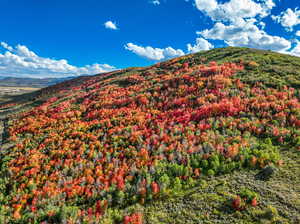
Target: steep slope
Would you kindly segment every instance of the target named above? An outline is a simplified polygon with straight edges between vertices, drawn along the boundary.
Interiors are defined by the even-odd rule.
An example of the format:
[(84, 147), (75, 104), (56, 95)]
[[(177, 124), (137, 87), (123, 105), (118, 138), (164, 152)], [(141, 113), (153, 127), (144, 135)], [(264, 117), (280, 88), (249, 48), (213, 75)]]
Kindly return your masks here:
[[(10, 141), (17, 144), (10, 149), (1, 151), (1, 189), (0, 198), (2, 219), (9, 223), (30, 223), (46, 221), (51, 223), (74, 222), (108, 222), (141, 223), (141, 219), (148, 223), (194, 223), (205, 222), (237, 223), (275, 221), (296, 223), (300, 209), (298, 197), (299, 175), (300, 117), (299, 85), (300, 58), (270, 52), (241, 48), (224, 48), (174, 59), (146, 68), (133, 68), (90, 77), (82, 77), (43, 89), (35, 94), (35, 100), (40, 104), (20, 114), (11, 122), (9, 127)], [(286, 176), (292, 169), (296, 179), (289, 180)], [(279, 192), (291, 190), (280, 197), (274, 189)], [(289, 210), (279, 210), (282, 205), (288, 206)], [(255, 178), (254, 174), (262, 169), (262, 173)], [(258, 209), (267, 209), (259, 214)], [(276, 186), (275, 176), (280, 184)], [(278, 206), (279, 213), (275, 208), (269, 206)], [(286, 201), (285, 196), (291, 197)]]

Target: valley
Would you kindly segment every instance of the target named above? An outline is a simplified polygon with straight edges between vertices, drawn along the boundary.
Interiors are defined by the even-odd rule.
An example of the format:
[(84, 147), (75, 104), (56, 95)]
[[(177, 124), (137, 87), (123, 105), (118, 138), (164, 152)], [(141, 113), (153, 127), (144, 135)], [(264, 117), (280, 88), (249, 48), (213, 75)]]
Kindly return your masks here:
[(33, 92), (39, 90), (39, 88), (26, 87), (22, 87), (4, 86), (0, 86), (0, 104), (9, 101), (13, 101), (16, 97), (24, 94)]

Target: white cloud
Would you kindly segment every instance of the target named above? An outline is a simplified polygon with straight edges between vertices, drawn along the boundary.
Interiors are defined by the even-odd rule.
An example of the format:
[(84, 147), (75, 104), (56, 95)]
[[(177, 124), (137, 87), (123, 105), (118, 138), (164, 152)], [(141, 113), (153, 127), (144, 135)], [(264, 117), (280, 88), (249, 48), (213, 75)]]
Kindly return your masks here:
[(201, 35), (207, 39), (220, 40), (224, 40), (228, 45), (233, 46), (241, 46), (261, 49), (265, 49), (277, 51), (282, 52), (288, 50), (291, 46), (291, 42), (281, 37), (268, 35), (266, 32), (260, 29), (254, 24), (256, 21), (255, 19), (251, 19), (246, 21), (244, 20), (240, 20), (239, 23), (234, 24), (226, 25), (218, 21), (211, 29), (207, 29), (196, 33)]
[(267, 9), (271, 9), (277, 5), (272, 1), (274, 0), (265, 0), (263, 6), (263, 7)]
[(300, 57), (300, 41), (296, 40), (296, 45), (291, 51), (287, 52), (286, 53), (296, 56)]
[(275, 5), (273, 0), (265, 0), (260, 3), (255, 2), (251, 0), (231, 0), (228, 2), (220, 4), (215, 0), (195, 0), (196, 7), (201, 11), (207, 15), (214, 21), (229, 21), (233, 22), (240, 18), (255, 18), (256, 16), (263, 17), (269, 15), (270, 11)]
[(209, 13), (215, 10), (218, 6), (218, 4), (216, 0), (195, 0), (196, 6), (199, 10), (204, 12)]
[(190, 53), (194, 53), (205, 50), (209, 50), (213, 48), (214, 46), (206, 40), (203, 38), (197, 38), (196, 40), (196, 44), (193, 46), (190, 44), (187, 45), (188, 52)]
[(158, 0), (153, 0), (150, 2), (154, 5), (160, 5), (160, 1)]
[(104, 23), (105, 28), (109, 29), (116, 30), (118, 29), (116, 23), (115, 23), (111, 21), (108, 21)]
[(14, 50), (13, 49), (13, 48), (8, 45), (7, 43), (3, 42), (1, 42), (0, 45), (4, 48), (10, 51)]
[[(163, 48), (154, 48), (150, 46), (145, 47), (136, 45), (132, 43), (127, 43), (124, 48), (140, 56), (148, 59), (157, 61), (164, 60), (185, 55), (186, 54), (183, 50), (179, 49), (175, 49), (171, 47)], [(209, 42), (203, 38), (197, 38), (196, 41), (195, 45), (190, 44), (187, 44), (187, 53), (195, 53), (201, 51), (212, 49), (214, 46)]]
[(260, 29), (264, 29), (266, 26), (265, 22), (261, 22), (263, 21), (259, 22), (258, 25), (262, 28)]
[(299, 30), (295, 33), (297, 35), (295, 36), (300, 36), (300, 30)]
[(269, 15), (270, 15), (271, 11), (275, 6), (274, 0), (262, 0), (258, 1), (250, 0), (230, 0), (224, 3), (220, 3), (216, 0), (195, 0), (196, 6), (197, 8), (211, 18), (215, 23), (212, 28), (201, 31), (196, 33), (207, 39), (216, 40), (222, 40), (227, 44), (231, 46), (238, 46), (262, 49), (267, 49), (282, 52), (284, 52), (291, 48), (291, 42), (284, 38), (267, 34), (264, 30), (266, 24), (260, 20)]
[(163, 48), (165, 49), (158, 48), (154, 48), (150, 46), (144, 47), (136, 45), (132, 43), (127, 43), (124, 48), (142, 57), (152, 60), (157, 60), (155, 61), (163, 60), (175, 57), (183, 56), (185, 54), (182, 50), (178, 49), (176, 50), (171, 47)]
[(300, 23), (300, 10), (299, 10), (296, 8), (294, 12), (292, 9), (288, 8), (286, 11), (281, 13), (280, 15), (276, 16), (272, 16), (272, 19), (278, 23), (279, 23), (289, 31), (292, 31), (294, 26), (299, 25)]
[(115, 69), (114, 67), (106, 64), (97, 64), (89, 65), (82, 67), (78, 67), (71, 65), (64, 59), (58, 60), (47, 58), (41, 57), (37, 55), (32, 51), (25, 46), (21, 45), (17, 45), (16, 47), (12, 47), (5, 43), (1, 41), (2, 50), (0, 47), (0, 76), (28, 77), (38, 78), (53, 77), (58, 77), (75, 76), (85, 74), (89, 75), (94, 74), (110, 71)]

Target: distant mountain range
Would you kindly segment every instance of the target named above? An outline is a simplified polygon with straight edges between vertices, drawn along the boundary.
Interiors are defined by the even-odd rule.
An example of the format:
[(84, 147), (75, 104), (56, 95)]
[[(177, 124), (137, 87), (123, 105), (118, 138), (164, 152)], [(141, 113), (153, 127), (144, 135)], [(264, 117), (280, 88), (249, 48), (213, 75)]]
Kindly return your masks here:
[(8, 77), (0, 77), (0, 86), (4, 86), (23, 87), (30, 87), (41, 88), (56, 84), (73, 78), (75, 77), (56, 78), (45, 78), (41, 79), (35, 78), (26, 78)]

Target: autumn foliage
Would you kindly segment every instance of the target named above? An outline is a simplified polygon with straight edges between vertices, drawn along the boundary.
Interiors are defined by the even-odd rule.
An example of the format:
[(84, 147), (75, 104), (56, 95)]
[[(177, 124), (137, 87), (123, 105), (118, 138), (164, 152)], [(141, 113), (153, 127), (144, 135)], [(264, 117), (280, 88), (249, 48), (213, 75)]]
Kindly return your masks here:
[[(61, 84), (43, 91), (55, 92), (56, 96), (32, 110), (21, 115), (9, 128), (10, 139), (17, 143), (15, 147), (6, 153), (7, 179), (11, 186), (7, 187), (8, 197), (2, 200), (8, 214), (13, 214), (9, 219), (16, 220), (47, 220), (57, 216), (65, 205), (76, 209), (75, 215), (67, 215), (68, 221), (101, 220), (109, 208), (140, 202), (144, 203), (170, 191), (184, 188), (204, 175), (212, 175), (226, 173), (245, 167), (258, 168), (279, 161), (277, 146), (286, 142), (299, 145), (293, 139), (299, 138), (300, 116), (300, 104), (296, 89), (285, 87), (281, 89), (267, 88), (262, 84), (249, 85), (235, 78), (235, 74), (243, 69), (243, 64), (227, 63), (220, 65), (212, 61), (209, 65), (197, 65), (186, 62), (181, 65), (175, 60), (153, 66), (151, 70), (123, 76), (112, 73), (94, 77), (74, 86), (69, 80), (70, 88), (66, 88)], [(123, 223), (142, 223), (141, 213), (124, 217)], [(239, 199), (232, 206), (238, 207)], [(252, 201), (253, 207), (257, 203)]]

